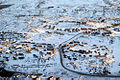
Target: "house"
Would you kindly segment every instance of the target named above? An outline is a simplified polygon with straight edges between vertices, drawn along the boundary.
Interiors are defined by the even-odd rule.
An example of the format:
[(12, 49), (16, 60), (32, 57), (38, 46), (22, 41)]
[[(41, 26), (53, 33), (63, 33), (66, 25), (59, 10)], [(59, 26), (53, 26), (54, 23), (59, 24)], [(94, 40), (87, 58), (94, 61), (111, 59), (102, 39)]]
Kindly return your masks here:
[(45, 28), (48, 26), (46, 25), (44, 26), (42, 27)]
[(88, 30), (92, 30), (92, 28), (88, 28)]
[(36, 44), (32, 46), (40, 47), (43, 47), (44, 49), (44, 45), (38, 44)]
[(118, 28), (114, 28), (114, 31), (120, 32), (120, 29)]
[(73, 27), (72, 32), (75, 32), (75, 29)]
[(69, 42), (67, 42), (66, 45), (67, 47), (69, 44)]
[(15, 49), (20, 49), (24, 46), (21, 45), (19, 45), (15, 47), (17, 48)]
[(24, 59), (26, 57), (18, 57), (18, 59)]
[(92, 31), (97, 31), (97, 29), (92, 29)]
[(78, 41), (72, 41), (75, 43), (81, 43)]
[(95, 36), (100, 34), (100, 32), (95, 32), (91, 33), (91, 35)]
[(55, 30), (55, 26), (53, 26), (52, 29)]
[(53, 55), (53, 52), (49, 51), (48, 50), (47, 54)]
[(73, 44), (74, 42), (73, 41), (68, 44)]
[(51, 45), (47, 45), (47, 50), (53, 51), (54, 49), (55, 48)]
[(36, 58), (37, 58), (39, 57), (35, 54), (32, 55)]
[(87, 28), (81, 28), (81, 30), (87, 30)]
[(76, 32), (79, 32), (81, 30), (77, 28), (76, 27)]
[(20, 53), (17, 55), (19, 55), (23, 56), (24, 54), (25, 53)]
[(57, 53), (56, 52), (56, 49), (53, 49), (53, 54)]
[(25, 48), (25, 51), (29, 53), (32, 53), (32, 50), (29, 48)]
[(13, 57), (14, 60), (17, 60), (17, 58), (15, 54)]

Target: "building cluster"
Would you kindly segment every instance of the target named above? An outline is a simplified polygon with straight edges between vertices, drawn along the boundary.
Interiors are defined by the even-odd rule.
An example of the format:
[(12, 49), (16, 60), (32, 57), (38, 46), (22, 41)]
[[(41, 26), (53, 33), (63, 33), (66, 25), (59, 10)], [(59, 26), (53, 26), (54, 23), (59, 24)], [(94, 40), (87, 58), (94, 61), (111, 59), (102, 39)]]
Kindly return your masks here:
[[(52, 30), (59, 31), (58, 34), (63, 35), (65, 35), (61, 32), (67, 32), (71, 33), (76, 32), (83, 32), (81, 33), (86, 34), (94, 36), (100, 35), (103, 36), (109, 36), (114, 33), (110, 30), (109, 29), (113, 28), (111, 27), (97, 28), (96, 29), (91, 27), (92, 28), (81, 28), (83, 27), (79, 28), (57, 28), (54, 26), (49, 25), (45, 25), (45, 26), (42, 27), (48, 29)], [(117, 28), (115, 28), (114, 31), (119, 31), (119, 29)]]
[(13, 58), (12, 56), (13, 60), (19, 60), (17, 59), (21, 60), (19, 59), (25, 59), (25, 56), (31, 54), (33, 54), (33, 57), (36, 58), (43, 58), (47, 55), (49, 55), (50, 56), (55, 54), (56, 52), (56, 50), (53, 45), (44, 43), (39, 43), (31, 42), (23, 41), (25, 42), (14, 41), (10, 41), (6, 39), (2, 40), (1, 38), (0, 41), (0, 57), (2, 57), (6, 59), (8, 61), (9, 61), (9, 57), (5, 57), (8, 56), (10, 54), (14, 55), (13, 56)]
[[(97, 70), (101, 70), (100, 71), (100, 73), (105, 74), (103, 73), (107, 73), (103, 71), (104, 67), (108, 66), (114, 62), (115, 61), (113, 56), (111, 56), (113, 51), (105, 45), (101, 45), (93, 44), (92, 45), (86, 42), (82, 42), (73, 40), (74, 41), (67, 42), (63, 44), (62, 44), (61, 48), (62, 54), (63, 62), (67, 60), (68, 60), (66, 64), (65, 62), (64, 65), (66, 65), (67, 68), (68, 64), (71, 64), (72, 67), (73, 65), (73, 69), (71, 66), (71, 69), (76, 71), (76, 70), (80, 69), (79, 70), (83, 69), (80, 67), (84, 65), (82, 64), (86, 64), (87, 65), (86, 70), (87, 68), (87, 72), (94, 74), (92, 73), (99, 73), (99, 71), (95, 71)], [(89, 49), (86, 49), (87, 46), (92, 48)], [(72, 64), (71, 63), (72, 61)], [(73, 64), (74, 63), (76, 64)]]
[(0, 33), (0, 39), (4, 39), (15, 40), (25, 39), (27, 36), (26, 37), (27, 33), (19, 33), (12, 31), (5, 32), (3, 31), (1, 32)]
[(60, 31), (70, 32), (74, 32), (87, 31), (94, 31), (98, 29), (88, 28), (57, 28), (54, 26), (49, 25), (45, 25), (45, 26), (42, 27), (44, 28), (53, 30)]

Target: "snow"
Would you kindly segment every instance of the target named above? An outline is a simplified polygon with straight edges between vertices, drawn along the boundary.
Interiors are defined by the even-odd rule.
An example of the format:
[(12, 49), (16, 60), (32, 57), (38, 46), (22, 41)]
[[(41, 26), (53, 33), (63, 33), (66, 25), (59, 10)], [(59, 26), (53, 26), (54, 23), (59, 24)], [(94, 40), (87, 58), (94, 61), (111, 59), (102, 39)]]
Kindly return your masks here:
[[(117, 6), (113, 5), (108, 4), (104, 1), (108, 1), (106, 0), (49, 0), (25, 0), (27, 1), (21, 0), (1, 0), (0, 3), (4, 5), (11, 4), (12, 4), (12, 6), (0, 10), (0, 32), (10, 32), (9, 34), (5, 33), (3, 38), (11, 38), (18, 41), (19, 42), (17, 43), (25, 41), (39, 43), (44, 43), (53, 45), (56, 50), (57, 50), (56, 54), (52, 55), (47, 55), (43, 58), (40, 57), (39, 53), (40, 52), (35, 50), (34, 49), (32, 53), (27, 53), (23, 50), (18, 50), (18, 53), (19, 52), (23, 52), (25, 58), (21, 60), (22, 59), (14, 60), (12, 58), (15, 53), (11, 54), (0, 54), (4, 56), (9, 57), (9, 61), (6, 61), (5, 58), (0, 58), (0, 60), (4, 60), (6, 63), (5, 68), (6, 70), (15, 71), (31, 74), (34, 73), (38, 74), (40, 73), (44, 74), (41, 76), (51, 76), (51, 75), (63, 77), (77, 77), (84, 78), (84, 80), (86, 76), (83, 76), (67, 70), (62, 67), (60, 60), (60, 54), (62, 54), (62, 56), (65, 67), (69, 68), (69, 69), (85, 73), (89, 72), (85, 69), (88, 68), (89, 70), (89, 61), (93, 62), (95, 61), (95, 57), (89, 59), (89, 57), (88, 58), (84, 58), (76, 57), (79, 59), (75, 61), (70, 61), (67, 59), (63, 58), (63, 54), (58, 51), (60, 43), (61, 45), (65, 44), (73, 40), (77, 40), (81, 42), (86, 42), (90, 45), (87, 45), (83, 47), (77, 45), (77, 46), (70, 48), (72, 50), (89, 50), (94, 46), (91, 46), (95, 43), (99, 48), (102, 44), (110, 48), (110, 51), (105, 51), (112, 54), (108, 54), (111, 59), (113, 55), (114, 56), (115, 62), (110, 63), (110, 66), (107, 66), (111, 73), (112, 74), (119, 75), (119, 55), (118, 57), (120, 50), (119, 51), (120, 37), (120, 33), (119, 31), (115, 31), (114, 28), (113, 24), (117, 24), (120, 23), (120, 19), (119, 8), (119, 3)], [(98, 30), (99, 34), (98, 35), (94, 34), (95, 31), (88, 30), (85, 31), (80, 29), (83, 28), (89, 28), (96, 29), (101, 28), (105, 28), (108, 27), (113, 27), (111, 28), (106, 28), (113, 33), (107, 36), (100, 35), (108, 31), (105, 30)], [(120, 1), (110, 0), (110, 4), (118, 4), (116, 3)], [(64, 54), (71, 56), (72, 56), (73, 52), (68, 51)], [(10, 47), (17, 44), (18, 43), (13, 44), (12, 45), (12, 41), (8, 42), (9, 45), (10, 43)], [(96, 59), (97, 66), (101, 66), (99, 62), (99, 59)], [(106, 22), (99, 22), (102, 21), (98, 19), (101, 17), (106, 20), (104, 21)], [(77, 32), (71, 30), (77, 28), (81, 30), (80, 31)], [(109, 41), (113, 38), (114, 43), (110, 45)], [(23, 35), (18, 35), (13, 32), (25, 34)], [(93, 34), (94, 35), (84, 33), (87, 31)], [(34, 58), (33, 54), (37, 55), (38, 57), (39, 58)], [(8, 47), (2, 50), (5, 51), (10, 48)], [(70, 29), (70, 31), (63, 31), (66, 29)], [(120, 29), (120, 25), (118, 25), (117, 29)], [(0, 33), (0, 38), (2, 38), (1, 34), (3, 34), (4, 33)], [(39, 49), (44, 52), (46, 52), (41, 48)], [(5, 46), (0, 44), (0, 48), (1, 47)], [(95, 56), (96, 54), (94, 53), (91, 55)], [(45, 59), (49, 59), (49, 60), (45, 62)], [(93, 70), (90, 74), (94, 74)], [(101, 50), (101, 51), (104, 55), (104, 51)], [(53, 26), (55, 26), (55, 29), (53, 30)], [(34, 45), (29, 44), (28, 43), (31, 47)], [(17, 51), (16, 48), (12, 50)], [(90, 56), (86, 54), (85, 56), (86, 56)], [(77, 67), (82, 67), (80, 68), (75, 68)], [(71, 66), (71, 64), (73, 65), (75, 66)], [(82, 23), (87, 22), (84, 24)], [(18, 67), (14, 66), (17, 65)], [(87, 78), (89, 78), (88, 75)], [(113, 54), (112, 52), (113, 49)]]
[[(62, 53), (63, 56), (64, 56), (64, 54), (71, 57), (72, 58), (74, 54), (74, 58), (78, 59), (76, 61), (72, 60), (65, 59), (64, 57), (63, 58), (63, 62), (66, 67), (70, 69), (79, 72), (77, 71), (81, 72), (88, 73), (90, 72), (87, 72), (85, 71), (90, 68), (87, 66), (92, 64), (95, 65), (95, 64), (101, 66), (101, 65), (105, 66), (106, 65), (102, 64), (99, 62), (102, 57), (96, 58), (94, 57), (96, 56), (99, 56), (93, 51), (98, 51), (98, 49), (100, 49), (100, 50), (100, 53), (102, 53), (104, 57), (104, 55), (106, 54), (104, 53), (108, 53), (109, 56), (105, 56), (108, 57), (108, 62), (106, 57), (105, 62), (106, 60), (109, 64), (110, 62), (109, 69), (112, 75), (116, 75), (119, 74), (119, 69), (118, 71), (119, 67), (118, 69), (119, 65), (118, 67), (119, 63), (120, 63), (117, 55), (119, 55), (119, 42), (120, 38), (118, 37), (104, 37), (100, 36), (98, 37), (94, 36), (96, 37), (92, 36), (86, 36), (82, 37), (84, 36), (80, 37), (82, 36), (78, 36), (67, 42), (68, 43), (69, 43), (74, 40), (74, 41), (78, 41), (81, 43), (79, 44), (84, 43), (88, 43), (87, 45), (81, 46), (78, 45), (71, 48), (69, 49), (74, 51), (77, 50), (77, 51), (82, 50), (87, 50), (85, 51), (91, 50), (92, 52), (92, 54), (88, 53), (90, 54), (86, 54), (86, 55), (86, 57), (79, 57), (79, 54), (81, 55), (85, 55), (84, 53), (82, 53), (72, 52), (70, 51)], [(70, 66), (66, 65), (68, 64), (72, 61), (73, 62), (77, 62), (79, 67), (77, 69), (73, 69), (74, 67), (72, 69), (72, 65), (68, 65)], [(102, 47), (100, 46), (104, 46), (110, 50), (103, 50), (101, 49), (100, 48)], [(92, 59), (97, 63), (89, 63), (89, 61), (87, 60)], [(88, 56), (90, 55), (95, 56), (93, 57), (91, 58)], [(98, 48), (97, 49), (96, 47), (92, 45), (97, 45)], [(113, 40), (113, 43), (110, 43), (111, 40)], [(91, 74), (94, 74), (94, 70), (92, 73), (91, 71)], [(112, 60), (113, 55), (114, 57)], [(66, 47), (65, 49), (67, 49)], [(103, 59), (105, 58), (103, 57)], [(107, 65), (106, 66), (107, 68)], [(88, 68), (85, 68), (86, 67)]]

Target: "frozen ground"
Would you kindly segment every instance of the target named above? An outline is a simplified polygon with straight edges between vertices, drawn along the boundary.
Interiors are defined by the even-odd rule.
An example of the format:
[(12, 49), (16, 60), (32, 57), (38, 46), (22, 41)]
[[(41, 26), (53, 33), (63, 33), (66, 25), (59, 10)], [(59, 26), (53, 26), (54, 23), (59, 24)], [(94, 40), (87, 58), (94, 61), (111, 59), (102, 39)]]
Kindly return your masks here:
[[(120, 36), (120, 1), (118, 0), (25, 0), (27, 1), (21, 0), (0, 0), (0, 5), (11, 5), (10, 7), (6, 8), (0, 9), (0, 39), (1, 37), (0, 44), (0, 51), (2, 51), (0, 60), (5, 61), (5, 65), (4, 65), (6, 70), (13, 71), (21, 72), (29, 74), (40, 74), (44, 77), (49, 76), (61, 77), (65, 78), (63, 80), (67, 77), (75, 78), (77, 80), (77, 79), (81, 79), (86, 80), (90, 78), (91, 80), (96, 79), (100, 80), (103, 79), (120, 79), (118, 78), (101, 78), (88, 76), (84, 76), (67, 70), (61, 65), (60, 58), (59, 45), (64, 43), (66, 41), (72, 40), (76, 38), (77, 36), (75, 35), (88, 35), (88, 39), (91, 34), (94, 37), (102, 36), (107, 37), (105, 36), (111, 36), (116, 38)], [(40, 55), (39, 51), (34, 50), (33, 49), (31, 53), (27, 53), (25, 47), (28, 48), (33, 48), (31, 43), (36, 43), (42, 43), (51, 44), (56, 51), (57, 52), (53, 55), (47, 55), (42, 59)], [(116, 39), (116, 41), (114, 45), (110, 45), (107, 44), (109, 40), (107, 42), (106, 38), (103, 44), (104, 44), (111, 47), (111, 46), (115, 48), (113, 48), (117, 54), (113, 54), (115, 58), (115, 63), (113, 63), (114, 67), (110, 69), (113, 73), (112, 74), (118, 75), (120, 76), (118, 73), (118, 68), (120, 67), (116, 66), (120, 63), (116, 63), (119, 61), (119, 39)], [(24, 59), (16, 60), (13, 59), (16, 53), (15, 51), (17, 51), (17, 53), (24, 53), (24, 56), (22, 54), (22, 58), (24, 57)], [(10, 48), (14, 46), (15, 48), (12, 48), (13, 53), (11, 54), (6, 54), (6, 52), (9, 53)], [(23, 44), (24, 46), (25, 44), (24, 48), (16, 49), (16, 47), (17, 47)], [(42, 52), (45, 49), (47, 47), (41, 48), (38, 47)], [(21, 42), (32, 42), (30, 43), (25, 43), (24, 44)], [(103, 38), (99, 38), (97, 39), (104, 40)], [(95, 39), (95, 42), (99, 41)], [(66, 61), (63, 58), (63, 62)], [(88, 71), (82, 71), (83, 73)], [(69, 59), (67, 63), (71, 62), (69, 61)], [(73, 70), (70, 66), (69, 68)], [(94, 39), (90, 39), (93, 40), (94, 43)], [(48, 59), (49, 57), (49, 60), (45, 60)], [(2, 39), (5, 38), (5, 40)], [(87, 42), (90, 43), (90, 41)], [(28, 46), (25, 45), (28, 44)], [(37, 55), (36, 57), (34, 56)]]
[[(71, 40), (67, 42), (64, 45), (63, 43), (61, 48), (62, 52), (62, 61), (64, 66), (69, 69), (77, 72), (82, 72), (87, 74), (96, 75), (96, 74), (103, 75), (119, 75), (119, 62), (118, 58), (119, 52), (119, 42), (120, 38), (118, 37), (111, 37), (105, 36), (107, 37), (99, 36), (87, 36), (83, 35), (85, 36), (77, 36)], [(106, 70), (106, 71), (104, 70), (105, 68)], [(68, 46), (65, 46), (66, 45)]]

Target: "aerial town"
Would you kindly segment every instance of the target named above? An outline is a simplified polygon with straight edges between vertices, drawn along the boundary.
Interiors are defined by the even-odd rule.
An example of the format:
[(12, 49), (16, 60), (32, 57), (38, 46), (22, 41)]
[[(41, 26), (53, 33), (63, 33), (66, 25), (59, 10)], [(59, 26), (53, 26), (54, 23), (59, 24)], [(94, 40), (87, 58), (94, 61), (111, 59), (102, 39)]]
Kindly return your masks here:
[(75, 1), (67, 0), (36, 0), (0, 0), (0, 80), (3, 78), (15, 78), (19, 79), (22, 78), (26, 78), (26, 80), (30, 80), (30, 78), (34, 78), (36, 80), (106, 80), (113, 80), (120, 79), (120, 59), (119, 61), (120, 43), (120, 1), (118, 0), (73, 0)]

